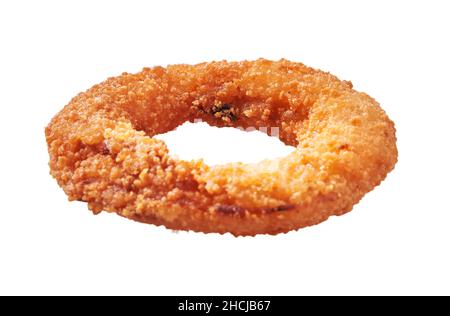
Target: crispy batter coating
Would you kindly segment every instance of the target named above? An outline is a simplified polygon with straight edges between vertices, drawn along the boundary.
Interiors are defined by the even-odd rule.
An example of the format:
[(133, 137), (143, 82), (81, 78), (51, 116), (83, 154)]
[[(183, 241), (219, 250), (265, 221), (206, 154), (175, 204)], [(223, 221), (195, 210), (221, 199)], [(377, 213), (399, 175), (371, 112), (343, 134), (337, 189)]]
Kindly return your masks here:
[[(94, 214), (106, 210), (137, 221), (160, 225), (173, 229), (224, 233), (229, 232), (235, 235), (276, 234), (319, 223), (331, 216), (346, 213), (369, 191), (379, 184), (396, 163), (397, 151), (394, 125), (373, 98), (352, 89), (352, 83), (339, 80), (333, 75), (285, 60), (275, 61), (261, 59), (254, 61), (232, 62), (215, 62), (187, 65), (147, 68), (136, 74), (124, 73), (117, 77), (110, 78), (73, 98), (68, 105), (52, 119), (46, 130), (51, 172), (71, 200), (86, 201)], [(298, 149), (285, 157), (253, 164), (233, 163), (209, 167), (201, 161), (183, 161), (170, 156), (164, 142), (151, 137), (172, 130), (186, 121), (192, 121), (199, 118), (214, 126), (279, 127), (281, 141)]]

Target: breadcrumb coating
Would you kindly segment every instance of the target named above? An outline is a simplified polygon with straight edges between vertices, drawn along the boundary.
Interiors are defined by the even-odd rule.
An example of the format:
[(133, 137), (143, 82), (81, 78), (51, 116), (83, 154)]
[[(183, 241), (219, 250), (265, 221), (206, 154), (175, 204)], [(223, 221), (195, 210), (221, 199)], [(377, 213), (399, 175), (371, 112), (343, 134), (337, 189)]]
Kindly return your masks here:
[[(351, 82), (339, 80), (333, 75), (285, 60), (275, 61), (260, 59), (255, 61), (231, 62), (224, 61), (187, 65), (147, 68), (136, 74), (125, 73), (107, 80), (76, 96), (52, 120), (45, 130), (50, 158), (50, 172), (71, 200), (85, 201), (94, 213), (109, 211), (137, 221), (166, 226), (171, 229), (224, 233), (229, 232), (235, 235), (276, 234), (319, 223), (331, 216), (344, 214), (368, 192), (381, 182), (398, 161), (394, 125), (376, 101), (366, 94), (353, 90)], [(200, 160), (184, 161), (170, 156), (164, 142), (151, 137), (170, 131), (183, 123), (200, 119), (213, 126), (250, 127), (279, 127), (280, 138), (285, 144), (297, 147), (295, 151), (286, 157), (249, 164), (239, 163), (209, 166)]]

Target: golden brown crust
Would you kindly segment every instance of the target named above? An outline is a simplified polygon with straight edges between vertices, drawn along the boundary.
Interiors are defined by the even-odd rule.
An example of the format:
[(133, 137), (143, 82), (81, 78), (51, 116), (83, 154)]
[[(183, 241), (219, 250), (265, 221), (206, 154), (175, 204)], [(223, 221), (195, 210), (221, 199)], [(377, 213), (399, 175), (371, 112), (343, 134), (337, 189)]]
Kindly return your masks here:
[[(135, 220), (164, 226), (174, 229), (224, 233), (229, 232), (235, 235), (275, 234), (319, 223), (330, 216), (344, 214), (369, 191), (381, 182), (396, 163), (397, 152), (394, 126), (376, 101), (367, 95), (353, 90), (351, 83), (339, 80), (334, 76), (287, 60), (273, 61), (260, 59), (252, 62), (214, 62), (195, 65), (177, 65), (147, 69), (135, 74), (124, 74), (107, 80), (76, 96), (51, 122), (46, 129), (51, 172), (71, 200), (88, 201), (89, 208), (96, 213), (105, 210)], [(169, 156), (165, 144), (151, 136), (169, 131), (186, 121), (192, 121), (199, 118), (215, 126), (280, 127), (280, 140), (298, 149), (286, 157), (254, 164), (234, 163), (210, 167), (201, 161), (182, 161)]]

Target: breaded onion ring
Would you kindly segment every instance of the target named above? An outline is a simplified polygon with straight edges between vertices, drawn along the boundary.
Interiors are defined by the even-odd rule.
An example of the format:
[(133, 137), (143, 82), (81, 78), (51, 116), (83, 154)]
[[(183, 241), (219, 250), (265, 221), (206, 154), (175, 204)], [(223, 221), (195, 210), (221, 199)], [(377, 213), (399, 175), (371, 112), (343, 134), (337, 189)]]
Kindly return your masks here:
[[(338, 80), (335, 76), (287, 60), (271, 61), (261, 59), (256, 61), (203, 63), (196, 65), (175, 65), (164, 67), (146, 68), (136, 74), (125, 73), (107, 80), (78, 95), (52, 119), (46, 130), (51, 172), (71, 200), (86, 201), (94, 214), (106, 210), (137, 221), (166, 226), (170, 229), (225, 233), (229, 232), (235, 235), (276, 234), (319, 223), (331, 216), (344, 214), (368, 192), (380, 183), (394, 166), (397, 159), (395, 127), (376, 101), (367, 95), (353, 90), (351, 82)], [(152, 138), (156, 134), (165, 133), (188, 121), (200, 119), (214, 126), (267, 127), (279, 127), (280, 138), (285, 144), (296, 146), (296, 150), (288, 156), (255, 164), (232, 163), (223, 165), (209, 166), (200, 161), (183, 161), (170, 156), (163, 141)]]

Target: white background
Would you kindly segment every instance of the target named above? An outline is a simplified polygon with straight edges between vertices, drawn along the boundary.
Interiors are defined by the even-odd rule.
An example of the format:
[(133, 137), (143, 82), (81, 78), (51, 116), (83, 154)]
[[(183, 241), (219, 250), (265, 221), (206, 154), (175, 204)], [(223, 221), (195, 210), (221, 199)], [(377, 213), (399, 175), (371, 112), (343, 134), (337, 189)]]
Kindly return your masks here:
[[(27, 1), (0, 1), (0, 132), (1, 137), (0, 172), (0, 294), (169, 294), (173, 295), (380, 294), (450, 294), (450, 242), (449, 172), (450, 12), (448, 1), (311, 1), (307, 4), (299, 1), (226, 1)], [(237, 238), (227, 235), (175, 232), (158, 227), (131, 222), (112, 214), (91, 215), (84, 203), (67, 201), (66, 196), (49, 174), (44, 128), (50, 120), (74, 95), (107, 78), (125, 71), (134, 72), (146, 66), (228, 59), (233, 60), (254, 59), (259, 57), (274, 59), (285, 58), (328, 71), (352, 82), (357, 90), (364, 91), (376, 98), (396, 124), (398, 134), (399, 161), (395, 169), (381, 185), (365, 196), (352, 212), (314, 227), (276, 236)], [(175, 152), (180, 143), (198, 147), (197, 151), (177, 154), (203, 157), (212, 162), (260, 159), (281, 153), (282, 148), (251, 144), (255, 135), (234, 137), (226, 156), (214, 155), (213, 134), (204, 130), (198, 140), (179, 134), (168, 146)], [(236, 134), (223, 132), (224, 141)]]

